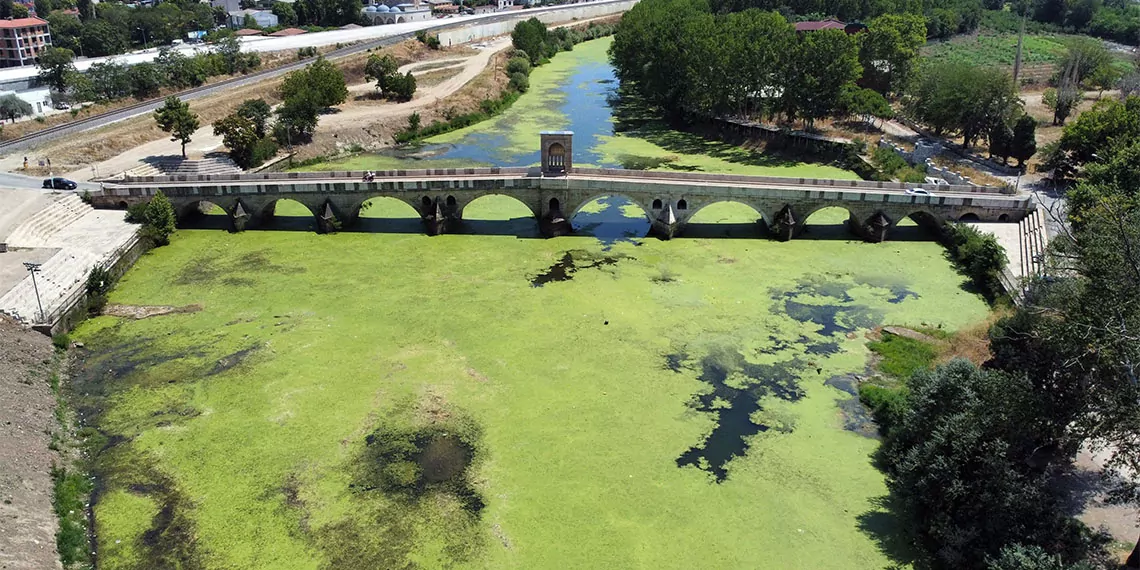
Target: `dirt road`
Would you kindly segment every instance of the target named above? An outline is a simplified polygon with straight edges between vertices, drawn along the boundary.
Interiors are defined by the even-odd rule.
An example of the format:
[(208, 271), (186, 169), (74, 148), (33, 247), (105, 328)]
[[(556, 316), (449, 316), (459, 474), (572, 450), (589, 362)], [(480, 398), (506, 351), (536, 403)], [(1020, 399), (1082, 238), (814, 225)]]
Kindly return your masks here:
[(0, 568), (15, 570), (37, 570), (61, 568), (55, 546), (56, 519), (51, 504), (52, 482), (48, 471), (58, 455), (48, 449), (50, 434), (56, 426), (53, 418), (54, 400), (49, 384), (49, 366), (53, 351), (50, 340), (42, 334), (25, 329), (0, 316)]

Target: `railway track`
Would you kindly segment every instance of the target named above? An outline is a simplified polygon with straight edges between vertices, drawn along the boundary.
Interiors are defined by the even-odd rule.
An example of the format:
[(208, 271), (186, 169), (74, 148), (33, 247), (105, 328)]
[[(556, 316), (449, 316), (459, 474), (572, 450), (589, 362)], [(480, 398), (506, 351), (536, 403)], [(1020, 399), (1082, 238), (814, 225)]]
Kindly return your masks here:
[[(131, 118), (157, 109), (163, 104), (165, 97), (151, 99), (79, 120), (54, 126), (10, 140), (0, 142), (0, 155), (30, 148), (38, 144), (72, 134), (89, 130)], [(276, 77), (302, 68), (309, 64), (313, 58), (307, 58), (278, 67), (224, 80), (217, 83), (192, 88), (173, 94), (183, 100), (192, 100), (222, 91), (255, 83)], [(399, 34), (342, 47), (324, 54), (325, 59), (339, 59), (379, 47), (387, 47), (414, 37), (416, 32), (406, 32)], [(474, 20), (441, 24), (424, 29), (435, 32), (460, 27), (498, 22), (519, 17), (520, 13), (510, 13)]]

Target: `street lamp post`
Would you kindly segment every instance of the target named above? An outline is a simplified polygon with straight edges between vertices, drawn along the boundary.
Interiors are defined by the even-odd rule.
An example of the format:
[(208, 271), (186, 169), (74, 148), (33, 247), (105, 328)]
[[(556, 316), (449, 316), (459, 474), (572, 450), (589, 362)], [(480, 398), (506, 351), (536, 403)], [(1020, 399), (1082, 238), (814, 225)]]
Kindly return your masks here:
[(137, 27), (136, 29), (138, 29), (141, 33), (144, 40), (144, 50), (145, 52), (148, 48), (148, 43), (145, 28), (141, 27)]
[(35, 278), (35, 274), (40, 271), (41, 265), (40, 263), (25, 262), (23, 264), (25, 267), (31, 274), (34, 290), (36, 295), (37, 303), (39, 310), (39, 320), (43, 321), (47, 318), (43, 311), (42, 304), (38, 291), (38, 285)]

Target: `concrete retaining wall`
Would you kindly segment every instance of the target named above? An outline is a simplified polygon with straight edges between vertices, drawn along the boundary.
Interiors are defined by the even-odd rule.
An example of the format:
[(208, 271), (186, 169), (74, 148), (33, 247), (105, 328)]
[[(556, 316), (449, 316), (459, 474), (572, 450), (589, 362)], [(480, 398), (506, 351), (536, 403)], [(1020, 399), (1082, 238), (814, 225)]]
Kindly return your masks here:
[(517, 12), (518, 17), (503, 21), (483, 24), (478, 24), (454, 30), (441, 31), (438, 36), (442, 45), (447, 46), (485, 39), (510, 33), (518, 22), (534, 17), (547, 24), (556, 24), (574, 20), (583, 20), (626, 12), (636, 4), (638, 0), (619, 0), (614, 2), (585, 3), (574, 7), (561, 6), (559, 10), (542, 11), (532, 10), (521, 10)]

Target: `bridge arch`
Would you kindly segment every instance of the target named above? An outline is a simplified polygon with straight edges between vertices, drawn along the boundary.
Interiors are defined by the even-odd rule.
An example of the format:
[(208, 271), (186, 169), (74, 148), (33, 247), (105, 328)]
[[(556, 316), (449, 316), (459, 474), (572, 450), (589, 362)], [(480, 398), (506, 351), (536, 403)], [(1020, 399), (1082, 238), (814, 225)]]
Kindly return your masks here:
[(727, 199), (713, 201), (699, 205), (690, 212), (688, 216), (688, 223), (704, 224), (721, 223), (712, 221), (702, 220), (698, 218), (704, 212), (706, 216), (709, 215), (708, 207), (715, 206), (714, 210), (724, 208), (729, 205), (742, 206), (750, 210), (756, 214), (752, 221), (762, 221), (766, 224), (770, 224), (769, 215), (764, 212), (761, 208), (743, 201)]
[(651, 203), (647, 203), (641, 202), (625, 194), (615, 192), (609, 193), (601, 192), (593, 195), (577, 204), (567, 218), (571, 220), (579, 214), (584, 207), (602, 198), (618, 198), (636, 206), (640, 209), (645, 218), (652, 224), (653, 218), (652, 213), (653, 209)]
[[(533, 218), (537, 221), (541, 214), (535, 211), (533, 206), (517, 196), (504, 192), (489, 192), (475, 197), (464, 203), (459, 203), (457, 212), (460, 218), (465, 220), (474, 216), (480, 215), (480, 208), (478, 205), (474, 210), (469, 210), (470, 207), (478, 202), (483, 201), (483, 205), (487, 203), (484, 199), (499, 200), (511, 204), (512, 209), (515, 204), (520, 206), (521, 210), (525, 210), (529, 216)], [(558, 209), (560, 204), (557, 198), (551, 198), (549, 202), (551, 209)], [(498, 218), (475, 218), (478, 219), (500, 219)], [(521, 216), (514, 216), (509, 219), (516, 219)], [(455, 205), (449, 199), (449, 205)]]
[(417, 207), (417, 198), (407, 199), (391, 196), (377, 195), (365, 199), (358, 203), (353, 205), (351, 214), (357, 230), (366, 232), (397, 233), (423, 233), (422, 213)]
[[(394, 196), (376, 195), (364, 199), (353, 206), (353, 212), (358, 217), (388, 219), (386, 218), (421, 218), (423, 214), (421, 207), (426, 208), (433, 206), (430, 198), (424, 197), (428, 199), (428, 203), (425, 207), (418, 199), (412, 200)], [(404, 215), (405, 210), (411, 211)], [(403, 208), (398, 205), (407, 206)]]
[(267, 218), (280, 217), (290, 217), (313, 216), (317, 214), (310, 206), (296, 199), (285, 197), (280, 197), (269, 201), (261, 208), (261, 214)]

